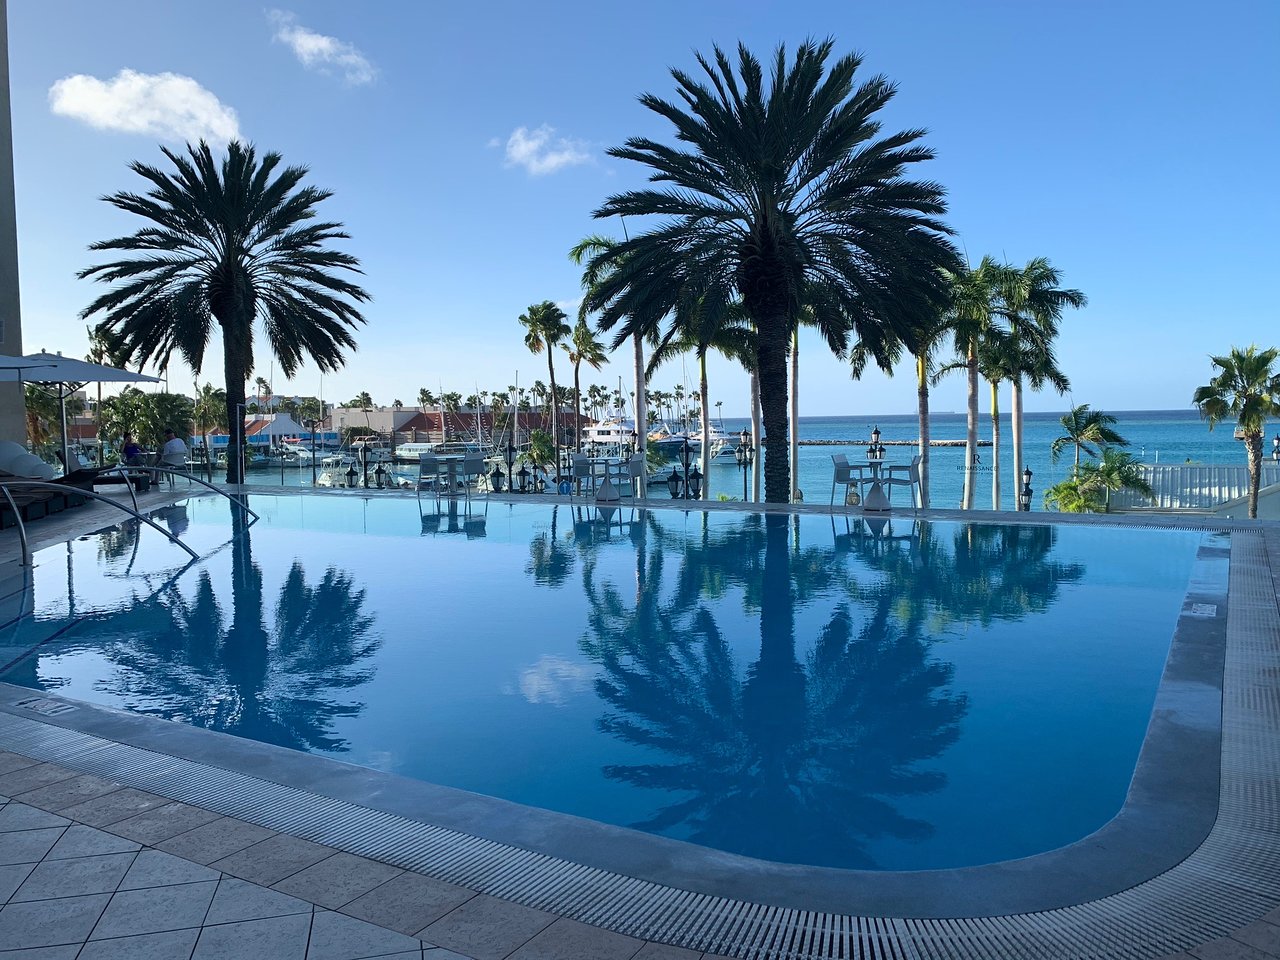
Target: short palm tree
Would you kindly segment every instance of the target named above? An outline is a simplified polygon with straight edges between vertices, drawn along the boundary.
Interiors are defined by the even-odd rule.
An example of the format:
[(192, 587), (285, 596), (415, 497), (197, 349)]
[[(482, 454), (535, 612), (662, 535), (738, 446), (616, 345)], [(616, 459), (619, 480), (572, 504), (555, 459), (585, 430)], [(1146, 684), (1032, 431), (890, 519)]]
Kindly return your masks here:
[[(544, 301), (539, 304), (531, 305), (526, 312), (519, 317), (519, 322), (526, 328), (525, 343), (532, 353), (539, 354), (546, 350), (550, 383), (549, 396), (553, 397), (557, 394), (554, 370), (554, 348), (563, 340), (571, 336), (572, 331), (567, 322), (567, 315), (553, 301)], [(558, 449), (560, 438), (557, 408), (553, 402), (551, 409), (551, 433), (554, 446)]]
[(581, 450), (581, 425), (582, 413), (580, 379), (580, 367), (584, 362), (593, 369), (600, 370), (608, 358), (603, 345), (597, 338), (594, 332), (584, 318), (580, 317), (574, 327), (570, 343), (563, 345), (569, 356), (573, 369), (574, 382), (573, 389), (573, 399), (575, 416), (574, 433), (574, 450)]
[(1253, 345), (1243, 349), (1234, 347), (1228, 355), (1210, 357), (1214, 367), (1218, 372), (1208, 384), (1197, 388), (1192, 399), (1212, 429), (1216, 423), (1229, 417), (1235, 418), (1245, 444), (1250, 482), (1248, 504), (1248, 517), (1256, 520), (1258, 497), (1261, 477), (1262, 443), (1268, 417), (1280, 416), (1280, 368), (1276, 365), (1280, 352), (1277, 348), (1260, 349)]
[(599, 253), (588, 266), (602, 278), (586, 299), (587, 310), (600, 311), (602, 330), (622, 323), (621, 336), (630, 336), (664, 317), (690, 283), (733, 290), (757, 331), (756, 351), (766, 435), (766, 500), (785, 503), (789, 498), (787, 355), (796, 318), (804, 302), (862, 339), (880, 342), (883, 329), (914, 345), (919, 325), (946, 297), (940, 270), (959, 263), (940, 217), (945, 213), (944, 191), (936, 184), (909, 178), (914, 165), (932, 157), (917, 129), (882, 136), (876, 113), (894, 97), (894, 85), (880, 76), (855, 84), (860, 58), (851, 54), (829, 64), (833, 43), (802, 43), (789, 63), (785, 48), (777, 49), (767, 81), (760, 60), (740, 45), (736, 67), (719, 47), (712, 58), (697, 57), (706, 83), (673, 69), (679, 102), (643, 95), (641, 103), (674, 125), (678, 148), (638, 136), (609, 153), (645, 165), (663, 189), (632, 190), (609, 198), (594, 216), (661, 217), (659, 225)]
[(332, 193), (302, 184), (306, 167), (280, 168), (281, 155), (269, 152), (259, 159), (253, 147), (232, 140), (220, 162), (203, 141), (182, 155), (161, 148), (176, 170), (172, 173), (135, 161), (130, 168), (151, 184), (145, 196), (123, 191), (104, 198), (114, 206), (151, 222), (134, 234), (92, 244), (92, 251), (121, 251), (122, 257), (85, 269), (78, 276), (116, 285), (85, 308), (82, 317), (103, 316), (99, 326), (119, 337), (124, 356), (143, 365), (154, 360), (164, 370), (175, 351), (199, 374), (215, 324), (221, 334), (230, 441), (227, 481), (243, 483), (245, 382), (254, 370), (254, 325), (261, 322), (270, 350), (288, 378), (309, 358), (323, 371), (337, 370), (345, 361), (345, 352), (357, 348), (351, 331), (365, 322), (356, 305), (370, 298), (364, 289), (345, 278), (342, 272), (360, 273), (357, 258), (329, 247), (331, 241), (349, 238), (338, 223), (316, 221), (316, 207)]
[(222, 428), (226, 429), (228, 425), (227, 414), (226, 391), (207, 382), (198, 392), (194, 402), (193, 419), (195, 430), (202, 438), (208, 476), (212, 477), (212, 452), (209, 442), (209, 434), (212, 429)]
[(1103, 449), (1100, 461), (1082, 464), (1073, 477), (1050, 488), (1045, 494), (1046, 505), (1055, 505), (1061, 512), (1109, 512), (1112, 492), (1128, 489), (1151, 499), (1155, 494), (1143, 471), (1142, 465), (1134, 455), (1112, 447)]
[[(89, 339), (89, 350), (84, 359), (91, 363), (112, 366), (120, 366), (126, 362), (118, 336), (108, 331), (90, 326), (86, 328)], [(100, 411), (102, 406), (102, 381), (96, 383), (97, 393), (97, 401), (95, 409), (95, 415), (97, 426), (98, 452), (101, 457), (105, 438), (102, 432)]]
[(1057, 463), (1063, 450), (1074, 445), (1075, 453), (1073, 471), (1073, 477), (1080, 472), (1080, 456), (1082, 451), (1096, 458), (1100, 456), (1100, 450), (1110, 446), (1128, 446), (1128, 441), (1111, 427), (1117, 423), (1117, 419), (1098, 410), (1091, 410), (1089, 404), (1082, 404), (1074, 407), (1060, 419), (1065, 433), (1055, 439), (1051, 446), (1052, 463)]

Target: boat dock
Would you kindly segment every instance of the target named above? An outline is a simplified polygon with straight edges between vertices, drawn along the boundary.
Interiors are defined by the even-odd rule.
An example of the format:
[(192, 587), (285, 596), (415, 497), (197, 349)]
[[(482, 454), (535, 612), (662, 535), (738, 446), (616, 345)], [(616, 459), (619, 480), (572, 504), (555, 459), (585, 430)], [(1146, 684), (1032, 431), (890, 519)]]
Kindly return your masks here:
[[(802, 446), (867, 446), (871, 443), (869, 439), (805, 439), (798, 439), (798, 444)], [(962, 439), (931, 439), (929, 446), (934, 447), (965, 447), (966, 441)], [(886, 440), (882, 439), (879, 443), (883, 446), (899, 446), (916, 447), (919, 443), (918, 439), (904, 440)], [(981, 447), (991, 447), (992, 441), (988, 439), (979, 439), (976, 444)]]

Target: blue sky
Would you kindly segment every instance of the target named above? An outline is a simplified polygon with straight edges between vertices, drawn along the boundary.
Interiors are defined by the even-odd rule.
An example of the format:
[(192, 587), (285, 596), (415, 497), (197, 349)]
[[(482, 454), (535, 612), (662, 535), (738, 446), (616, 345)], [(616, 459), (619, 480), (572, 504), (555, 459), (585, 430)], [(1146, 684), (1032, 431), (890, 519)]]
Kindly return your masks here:
[[(378, 403), (415, 403), (419, 387), (469, 392), (546, 379), (546, 359), (528, 354), (516, 317), (544, 298), (576, 306), (580, 275), (565, 254), (585, 234), (619, 231), (590, 217), (605, 196), (642, 183), (642, 169), (603, 154), (635, 134), (671, 141), (670, 129), (636, 102), (642, 91), (672, 96), (671, 67), (694, 70), (693, 52), (744, 42), (761, 55), (812, 36), (835, 38), (837, 53), (862, 52), (865, 74), (883, 73), (900, 86), (884, 116), (885, 128), (924, 127), (938, 158), (920, 170), (947, 187), (956, 239), (975, 262), (986, 252), (1018, 262), (1046, 255), (1091, 302), (1064, 321), (1059, 353), (1076, 401), (1114, 410), (1182, 407), (1211, 373), (1207, 355), (1237, 344), (1280, 342), (1274, 291), (1280, 201), (1265, 172), (1279, 154), (1280, 4), (1267, 0), (1207, 4), (1136, 2), (766, 2), (482, 4), (299, 2), (277, 8), (232, 0), (215, 5), (133, 0), (129, 3), (12, 1), (9, 25), (24, 345), (81, 355), (87, 347), (80, 311), (98, 291), (74, 272), (92, 262), (86, 245), (139, 226), (96, 198), (143, 185), (127, 162), (162, 162), (158, 144), (179, 145), (192, 131), (239, 136), (311, 168), (311, 182), (335, 191), (322, 212), (346, 224), (372, 296), (358, 354), (323, 383), (326, 400), (343, 400), (366, 388)], [(802, 343), (802, 415), (910, 413), (915, 403), (911, 371), (850, 381), (846, 368), (815, 340)], [(728, 416), (747, 411), (747, 378), (725, 363), (714, 363), (710, 391)], [(963, 410), (963, 384), (957, 375), (935, 388), (935, 409)], [(630, 353), (625, 347), (593, 382), (630, 381)], [(650, 386), (694, 385), (696, 370), (661, 369)], [(278, 391), (315, 394), (320, 377), (310, 369)], [(1028, 397), (1028, 410), (1063, 410), (1066, 400), (1047, 394)], [(220, 349), (216, 345), (202, 379), (219, 381)], [(192, 374), (174, 367), (170, 385), (189, 391)], [(568, 359), (560, 355), (556, 377), (568, 383)], [(272, 372), (262, 350), (260, 375)]]

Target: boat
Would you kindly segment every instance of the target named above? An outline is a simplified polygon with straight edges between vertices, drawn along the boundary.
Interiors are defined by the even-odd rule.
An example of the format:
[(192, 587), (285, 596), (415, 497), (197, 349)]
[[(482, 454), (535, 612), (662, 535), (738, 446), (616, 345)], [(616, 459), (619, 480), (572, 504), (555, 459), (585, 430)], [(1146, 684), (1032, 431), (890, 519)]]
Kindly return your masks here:
[(625, 446), (634, 446), (637, 436), (634, 420), (628, 419), (618, 416), (610, 416), (584, 428), (582, 432), (582, 442), (597, 448), (611, 448), (620, 449)]

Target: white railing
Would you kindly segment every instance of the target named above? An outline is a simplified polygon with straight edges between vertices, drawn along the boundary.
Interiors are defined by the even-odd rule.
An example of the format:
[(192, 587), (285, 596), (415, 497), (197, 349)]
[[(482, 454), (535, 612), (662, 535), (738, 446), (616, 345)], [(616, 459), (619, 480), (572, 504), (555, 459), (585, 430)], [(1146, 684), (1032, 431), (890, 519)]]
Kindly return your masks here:
[[(1154, 490), (1155, 498), (1147, 498), (1127, 490), (1112, 493), (1111, 501), (1112, 509), (1136, 509), (1145, 508), (1174, 509), (1212, 509), (1224, 503), (1247, 495), (1249, 487), (1248, 470), (1245, 465), (1193, 465), (1144, 465), (1142, 469), (1144, 477)], [(1280, 465), (1268, 458), (1262, 466), (1261, 488), (1280, 482)]]

